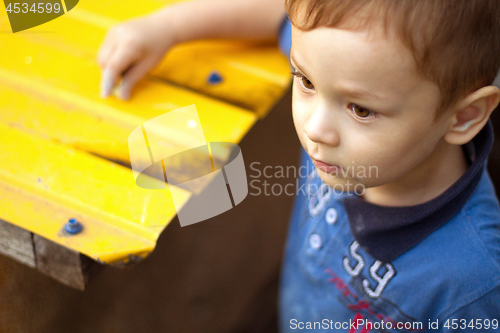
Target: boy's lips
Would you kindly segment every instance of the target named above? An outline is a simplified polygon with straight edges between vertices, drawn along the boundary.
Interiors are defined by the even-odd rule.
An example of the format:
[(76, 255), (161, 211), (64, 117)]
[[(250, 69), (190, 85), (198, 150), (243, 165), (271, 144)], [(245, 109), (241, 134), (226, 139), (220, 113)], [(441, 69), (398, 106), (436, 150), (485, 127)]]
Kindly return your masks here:
[(315, 159), (311, 157), (315, 166), (326, 173), (331, 173), (338, 174), (341, 172), (342, 168), (342, 167), (334, 165), (329, 164)]

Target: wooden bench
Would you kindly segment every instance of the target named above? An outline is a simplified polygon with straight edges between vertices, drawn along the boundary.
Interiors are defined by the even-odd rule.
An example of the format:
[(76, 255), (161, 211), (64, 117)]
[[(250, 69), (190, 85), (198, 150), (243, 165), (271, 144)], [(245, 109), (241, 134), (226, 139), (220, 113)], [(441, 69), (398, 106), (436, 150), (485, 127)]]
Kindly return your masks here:
[[(143, 189), (136, 185), (131, 171), (127, 139), (132, 131), (150, 118), (195, 103), (207, 142), (222, 142), (239, 143), (258, 119), (262, 119), (284, 94), (290, 82), (288, 61), (278, 51), (275, 45), (237, 41), (201, 41), (180, 45), (171, 50), (159, 66), (137, 85), (130, 101), (125, 102), (113, 97), (103, 101), (99, 96), (100, 71), (96, 63), (96, 55), (107, 29), (123, 21), (155, 10), (172, 1), (148, 0), (137, 2), (85, 0), (61, 17), (26, 31), (1, 35), (0, 80), (0, 233), (0, 252), (77, 289), (84, 290), (91, 275), (103, 264), (122, 266), (142, 260), (154, 250), (158, 237), (177, 214), (171, 199), (184, 203), (205, 188), (206, 183), (188, 191), (171, 185), (165, 191)], [(69, 219), (77, 219), (84, 227), (80, 233), (72, 235), (63, 230)], [(166, 130), (164, 139), (173, 145), (182, 146), (187, 144)], [(0, 30), (7, 33), (10, 29), (4, 10), (0, 15)], [(212, 155), (222, 163), (229, 157), (226, 151)], [(214, 74), (218, 77), (216, 84), (210, 79)]]

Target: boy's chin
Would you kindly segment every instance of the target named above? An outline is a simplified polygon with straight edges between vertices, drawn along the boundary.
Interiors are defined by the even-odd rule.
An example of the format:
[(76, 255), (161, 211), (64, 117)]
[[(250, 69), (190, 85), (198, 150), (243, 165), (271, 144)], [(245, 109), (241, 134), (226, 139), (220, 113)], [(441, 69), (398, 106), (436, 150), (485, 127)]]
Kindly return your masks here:
[(355, 180), (349, 177), (336, 176), (335, 174), (330, 174), (323, 171), (317, 168), (316, 168), (318, 175), (323, 182), (337, 192), (355, 192), (364, 191), (364, 185), (358, 181)]

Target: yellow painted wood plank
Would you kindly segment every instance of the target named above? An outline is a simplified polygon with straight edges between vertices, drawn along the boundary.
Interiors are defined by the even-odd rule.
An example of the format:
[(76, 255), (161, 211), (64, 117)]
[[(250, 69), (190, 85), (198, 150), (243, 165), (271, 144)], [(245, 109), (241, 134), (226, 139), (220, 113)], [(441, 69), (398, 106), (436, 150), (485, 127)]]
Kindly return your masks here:
[(40, 85), (30, 83), (28, 79), (20, 80), (13, 78), (5, 79), (5, 74), (0, 68), (0, 89), (2, 98), (0, 98), (0, 122), (38, 136), (48, 140), (53, 140), (65, 143), (79, 149), (91, 152), (96, 155), (105, 157), (110, 160), (119, 162), (126, 165), (130, 164), (128, 156), (127, 137), (135, 127), (139, 126), (140, 120), (132, 121), (118, 121), (118, 112), (115, 116), (112, 112), (89, 113), (78, 103), (78, 99), (68, 95), (66, 99), (59, 99), (55, 97), (57, 90), (44, 89)]
[[(73, 249), (103, 263), (110, 264), (128, 261), (129, 254), (135, 257), (145, 257), (152, 252), (155, 246), (155, 242), (149, 241), (136, 236), (134, 234), (125, 232), (121, 229), (105, 223), (83, 212), (68, 208), (64, 205), (53, 202), (30, 192), (14, 186), (0, 179), (0, 199), (2, 203), (0, 210), (3, 219), (24, 229), (52, 240), (62, 246)], [(84, 231), (70, 237), (63, 234), (62, 227), (69, 218), (76, 218), (84, 224)]]
[[(276, 45), (267, 45), (238, 41), (198, 41), (175, 47), (151, 74), (221, 99), (256, 111), (262, 118), (283, 95), (291, 81), (290, 70), (288, 60), (279, 51)], [(74, 15), (79, 16), (78, 9), (88, 13), (95, 13), (119, 21), (139, 16), (124, 6), (124, 1), (114, 0), (108, 1), (106, 7), (100, 6), (98, 0), (89, 0), (82, 3), (76, 10)], [(141, 2), (140, 15), (147, 14), (168, 4), (179, 2), (175, 0), (165, 1), (146, 0)], [(218, 85), (207, 84), (207, 79), (213, 71), (219, 72), (224, 80)]]
[[(98, 90), (100, 73), (93, 59), (80, 58), (69, 56), (57, 49), (20, 38), (13, 38), (8, 44), (10, 48), (0, 60), (0, 83), (14, 88), (9, 92), (14, 99), (3, 103), (22, 111), (30, 103), (46, 103), (51, 107), (46, 107), (44, 112), (51, 112), (50, 117), (54, 117), (55, 121), (40, 123), (40, 112), (33, 110), (23, 111), (27, 116), (17, 118), (2, 110), (2, 120), (16, 123), (22, 127), (26, 127), (65, 142), (76, 142), (101, 156), (105, 156), (122, 161), (128, 161), (125, 147), (129, 133), (145, 121), (167, 112), (188, 105), (195, 104), (202, 124), (207, 141), (224, 141), (238, 143), (256, 121), (255, 115), (241, 108), (177, 87), (153, 80), (145, 80), (138, 84), (137, 93), (130, 103), (111, 98), (104, 101), (100, 99)], [(94, 132), (98, 133), (97, 141), (105, 141), (110, 135), (108, 131), (114, 127), (122, 130), (112, 134), (115, 139), (110, 141), (118, 147), (113, 153), (108, 153), (109, 144), (104, 150), (94, 139)], [(165, 137), (174, 143), (186, 144), (184, 139), (175, 134), (176, 128), (172, 127), (171, 131), (165, 131)], [(21, 94), (26, 94), (34, 97), (40, 102), (29, 102)], [(75, 128), (83, 121), (82, 131)], [(4, 40), (0, 40), (0, 46), (8, 45)], [(29, 117), (30, 113), (39, 117)], [(40, 126), (33, 126), (33, 121)], [(14, 98), (16, 91), (20, 93)]]
[[(275, 45), (237, 41), (197, 41), (176, 46), (167, 55), (157, 68), (152, 71), (151, 75), (200, 92), (254, 111), (262, 118), (282, 96), (291, 81), (288, 62)], [(68, 54), (94, 59), (108, 29), (120, 22), (120, 10), (114, 11), (107, 7), (94, 6), (92, 0), (81, 3), (65, 16), (31, 29), (29, 34), (18, 34), (18, 38), (25, 38), (30, 41), (58, 48)], [(210, 84), (207, 79), (215, 72), (223, 78), (219, 84)], [(158, 4), (154, 2), (145, 7), (154, 8)], [(44, 33), (48, 30), (56, 33)]]
[[(186, 202), (190, 196), (189, 192), (172, 186), (164, 190), (154, 190), (144, 189), (136, 185), (131, 170), (111, 162), (69, 147), (44, 140), (4, 125), (0, 125), (0, 201), (0, 215), (3, 219), (62, 245), (74, 249), (91, 257), (108, 263), (126, 260), (129, 254), (143, 256), (154, 248), (157, 237), (176, 214), (172, 198), (175, 197), (176, 202)], [(83, 232), (70, 237), (61, 230), (69, 218), (77, 218), (84, 226)], [(153, 183), (158, 181), (150, 179)]]
[[(289, 65), (287, 60), (274, 45), (232, 41), (199, 41), (180, 45), (170, 52), (151, 74), (229, 102), (252, 110), (257, 113), (259, 117), (264, 117), (283, 96), (291, 81)], [(222, 78), (219, 84), (210, 84), (208, 79), (214, 72)], [(190, 66), (185, 64), (197, 64)]]

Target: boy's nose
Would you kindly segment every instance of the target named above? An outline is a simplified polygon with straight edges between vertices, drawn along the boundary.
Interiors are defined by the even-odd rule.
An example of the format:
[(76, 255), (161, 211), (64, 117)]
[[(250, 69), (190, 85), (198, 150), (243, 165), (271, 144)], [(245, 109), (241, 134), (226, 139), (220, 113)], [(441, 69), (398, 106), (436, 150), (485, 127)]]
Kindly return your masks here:
[(327, 110), (320, 108), (311, 112), (309, 117), (305, 123), (304, 130), (309, 139), (314, 142), (324, 144), (330, 146), (338, 146), (340, 139), (338, 133), (335, 129), (335, 123), (331, 113)]

